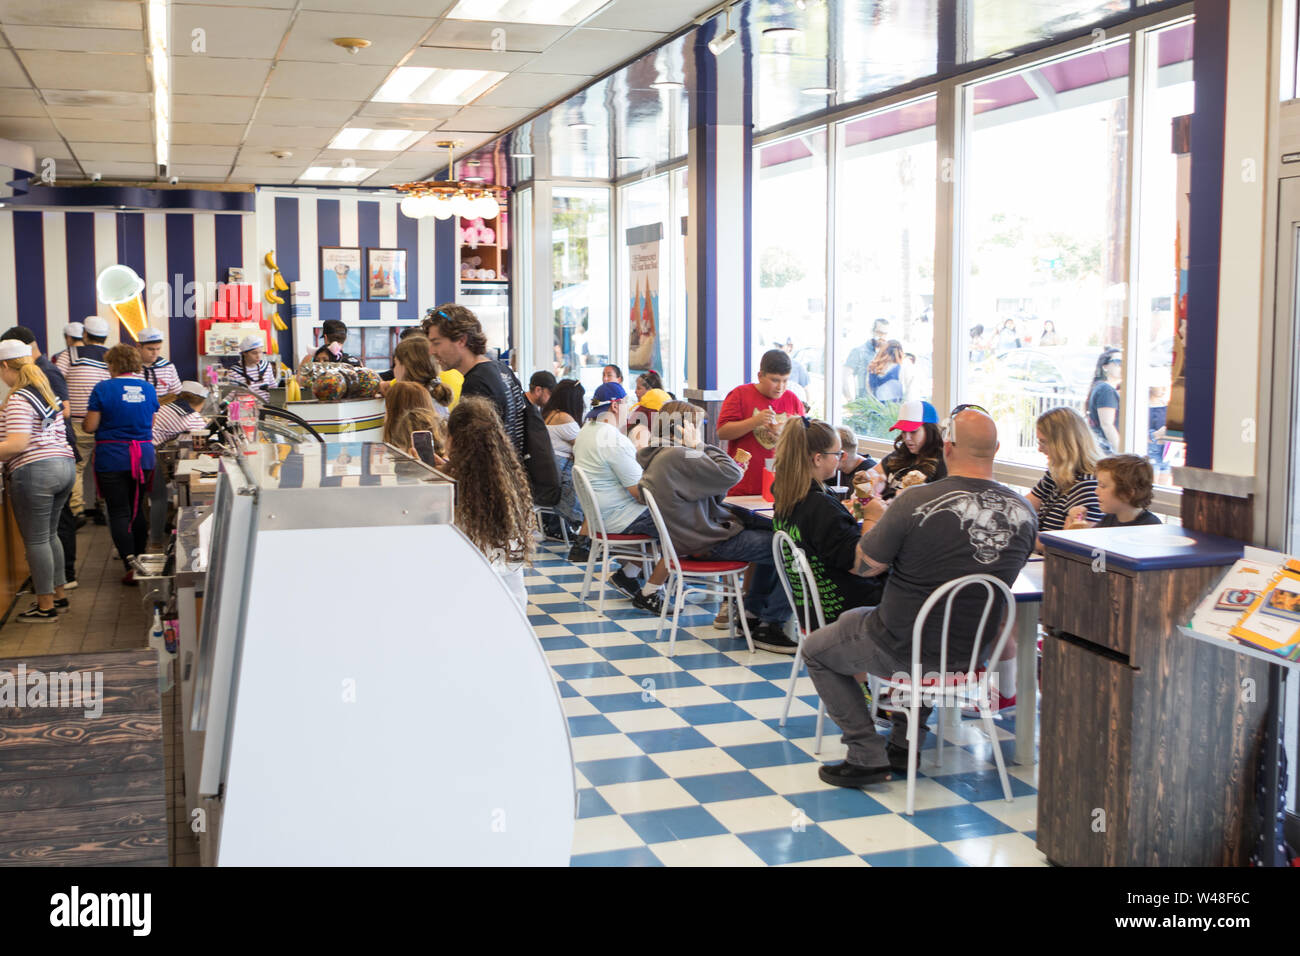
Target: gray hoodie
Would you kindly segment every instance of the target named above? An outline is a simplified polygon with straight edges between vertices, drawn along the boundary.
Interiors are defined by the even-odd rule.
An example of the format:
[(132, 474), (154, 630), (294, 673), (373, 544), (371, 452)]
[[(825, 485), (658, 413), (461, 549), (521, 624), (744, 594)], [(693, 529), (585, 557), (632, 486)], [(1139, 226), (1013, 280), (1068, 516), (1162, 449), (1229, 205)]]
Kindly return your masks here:
[(704, 445), (694, 449), (677, 446), (647, 447), (637, 452), (637, 459), (644, 471), (639, 486), (650, 491), (658, 505), (679, 557), (704, 557), (715, 546), (739, 534), (744, 527), (720, 501), (744, 474), (742, 468), (717, 446)]

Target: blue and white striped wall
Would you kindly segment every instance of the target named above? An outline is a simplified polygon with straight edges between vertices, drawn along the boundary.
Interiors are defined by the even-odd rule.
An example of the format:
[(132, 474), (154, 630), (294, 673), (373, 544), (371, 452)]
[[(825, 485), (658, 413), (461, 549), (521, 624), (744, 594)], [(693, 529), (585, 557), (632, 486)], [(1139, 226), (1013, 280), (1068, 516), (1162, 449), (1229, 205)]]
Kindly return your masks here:
[[(290, 282), (301, 280), (318, 290), (320, 245), (355, 245), (396, 247), (408, 249), (409, 288), (407, 302), (317, 303), (316, 325), (323, 318), (339, 318), (351, 325), (413, 324), (435, 303), (434, 219), (412, 220), (399, 214), (397, 197), (344, 194), (338, 191), (259, 189), (252, 213), (91, 211), (0, 209), (0, 332), (17, 324), (31, 327), (46, 354), (62, 350), (62, 326), (96, 313), (110, 322), (110, 344), (118, 341), (119, 326), (111, 312), (96, 301), (95, 278), (104, 267), (117, 263), (129, 264), (146, 282), (146, 302), (151, 324), (165, 332), (165, 351), (185, 378), (197, 375), (197, 319), (210, 315), (218, 281), (225, 281), (229, 267), (241, 267), (260, 298), (270, 280), (262, 258), (274, 248), (283, 277)], [(308, 328), (280, 335), (280, 349), (294, 361), (311, 346)], [(292, 326), (288, 303), (280, 308), (286, 324)]]

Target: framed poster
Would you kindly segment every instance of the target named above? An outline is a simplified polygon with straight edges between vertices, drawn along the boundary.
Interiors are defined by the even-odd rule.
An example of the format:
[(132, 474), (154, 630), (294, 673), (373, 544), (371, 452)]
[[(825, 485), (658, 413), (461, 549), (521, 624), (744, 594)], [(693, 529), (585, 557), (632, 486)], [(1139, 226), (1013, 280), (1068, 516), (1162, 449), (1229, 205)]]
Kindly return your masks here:
[(366, 274), (367, 278), (367, 298), (371, 301), (407, 301), (407, 253), (406, 249), (388, 248), (367, 248)]
[(320, 301), (360, 301), (362, 297), (361, 290), (362, 274), (361, 251), (359, 247), (321, 246), (320, 251)]

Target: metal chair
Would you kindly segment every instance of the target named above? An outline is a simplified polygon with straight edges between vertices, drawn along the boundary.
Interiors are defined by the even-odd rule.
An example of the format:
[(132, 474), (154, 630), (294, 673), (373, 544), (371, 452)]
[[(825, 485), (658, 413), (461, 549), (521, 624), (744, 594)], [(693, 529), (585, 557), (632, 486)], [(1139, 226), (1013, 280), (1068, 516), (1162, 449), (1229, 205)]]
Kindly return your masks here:
[(575, 490), (587, 524), (588, 533), (591, 543), (580, 600), (586, 600), (595, 567), (603, 560), (603, 570), (599, 587), (598, 614), (603, 616), (604, 593), (609, 581), (611, 556), (638, 557), (652, 568), (658, 559), (658, 549), (653, 538), (647, 535), (633, 534), (613, 534), (606, 531), (594, 491), (584, 471), (575, 465), (572, 471)]
[[(995, 732), (986, 670), (978, 665), (982, 656), (993, 662), (999, 661), (1003, 647), (1014, 630), (1016, 605), (1010, 588), (998, 578), (985, 574), (972, 574), (947, 582), (932, 593), (918, 613), (914, 623), (911, 673), (908, 677), (896, 679), (892, 677), (881, 681), (880, 693), (891, 692), (895, 709), (905, 710), (908, 716), (908, 779), (906, 815), (914, 815), (916, 773), (919, 760), (919, 711), (923, 699), (938, 711), (939, 719), (936, 765), (941, 766), (943, 757), (943, 708), (956, 708), (959, 722), (962, 707), (976, 706), (992, 750), (1006, 800), (1011, 801), (1012, 795), (1004, 759)], [(975, 635), (982, 635), (1000, 594), (1006, 606), (1006, 619), (995, 643), (986, 656), (980, 654), (980, 643), (974, 645), (965, 671), (948, 676), (947, 653), (953, 602), (959, 591), (970, 586), (982, 586), (987, 596)], [(924, 626), (933, 608), (946, 597), (940, 648), (939, 679), (923, 677), (920, 661)]]
[[(806, 555), (786, 531), (775, 531), (773, 538), (773, 556), (781, 583), (790, 606), (795, 609), (796, 637), (797, 647), (791, 671), (790, 681), (779, 726), (786, 725), (795, 692), (796, 683), (803, 665), (802, 648), (803, 640), (813, 629), (825, 626), (824, 616), (819, 593)], [(825, 714), (825, 703), (819, 700), (814, 753), (820, 752)], [(803, 597), (802, 602), (796, 601), (796, 595), (788, 571), (792, 568), (799, 581), (799, 592)], [(802, 603), (802, 620), (798, 613)]]
[(544, 525), (542, 518), (545, 515), (552, 515), (558, 519), (561, 530), (561, 538), (565, 546), (570, 545), (567, 519), (557, 511), (554, 507), (534, 505), (533, 510), (536, 517), (538, 528), (545, 536)]
[[(743, 561), (711, 561), (679, 558), (673, 545), (659, 508), (652, 493), (643, 487), (642, 492), (659, 535), (659, 547), (669, 573), (665, 590), (669, 598), (664, 601), (655, 640), (659, 640), (670, 600), (673, 605), (673, 616), (671, 625), (668, 656), (673, 656), (680, 612), (687, 590), (718, 596), (724, 599), (735, 597), (737, 613), (729, 617), (729, 636), (735, 637), (735, 618), (739, 616), (748, 648), (753, 654), (754, 646), (744, 611), (743, 578), (748, 563)], [(686, 583), (688, 579), (699, 579), (708, 583), (687, 587)]]

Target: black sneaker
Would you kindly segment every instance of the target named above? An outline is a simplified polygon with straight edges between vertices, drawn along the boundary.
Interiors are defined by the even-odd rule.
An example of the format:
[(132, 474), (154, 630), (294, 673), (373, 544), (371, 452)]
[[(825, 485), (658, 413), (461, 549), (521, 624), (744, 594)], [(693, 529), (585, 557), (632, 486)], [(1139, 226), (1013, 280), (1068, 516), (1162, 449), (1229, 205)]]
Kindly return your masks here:
[(863, 767), (845, 761), (838, 764), (824, 765), (819, 768), (819, 778), (824, 782), (832, 785), (851, 788), (858, 788), (892, 779), (896, 772), (888, 765), (877, 767)]
[(590, 539), (584, 536), (574, 539), (568, 554), (568, 560), (572, 562), (584, 564), (589, 560), (590, 554)]
[[(899, 776), (906, 777), (908, 772), (908, 747), (898, 747), (892, 744), (886, 744), (886, 750), (890, 768)], [(918, 763), (920, 752), (918, 749)]]
[(663, 610), (663, 595), (661, 590), (647, 596), (639, 590), (632, 598), (633, 606), (656, 616), (661, 615)]
[(68, 598), (58, 599), (54, 599), (54, 607), (56, 611), (66, 611), (70, 609), (70, 601)]
[(750, 630), (755, 647), (775, 653), (793, 656), (796, 652), (798, 645), (787, 636), (782, 625), (769, 622), (763, 622), (755, 629)]
[(52, 608), (48, 610), (41, 610), (37, 604), (32, 604), (28, 610), (17, 615), (16, 620), (22, 623), (47, 623), (57, 621), (58, 612)]
[(626, 574), (620, 566), (607, 580), (609, 583), (629, 598), (635, 600), (640, 593), (640, 585)]

